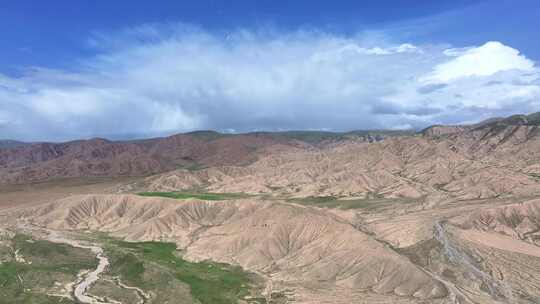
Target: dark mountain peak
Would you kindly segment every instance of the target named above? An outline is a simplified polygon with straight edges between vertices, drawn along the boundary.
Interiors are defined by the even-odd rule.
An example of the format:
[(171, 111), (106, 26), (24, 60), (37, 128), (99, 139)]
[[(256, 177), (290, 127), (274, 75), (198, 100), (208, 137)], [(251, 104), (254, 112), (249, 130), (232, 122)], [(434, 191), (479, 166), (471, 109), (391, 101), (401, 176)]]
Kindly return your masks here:
[(420, 131), (420, 132), (423, 136), (432, 137), (436, 137), (449, 135), (462, 132), (467, 130), (471, 127), (470, 126), (458, 125), (432, 125)]
[(485, 128), (494, 129), (502, 129), (506, 127), (513, 126), (540, 126), (540, 112), (536, 112), (529, 115), (521, 114), (512, 115), (505, 118), (499, 118), (487, 120), (481, 123), (474, 125), (475, 129), (487, 129)]
[(486, 130), (497, 133), (505, 129), (510, 126), (540, 126), (540, 112), (536, 112), (528, 115), (518, 114), (507, 117), (496, 117), (487, 119), (475, 124), (467, 125), (445, 125), (439, 124), (430, 126), (420, 131), (420, 134), (427, 136), (443, 136), (467, 131)]
[(201, 140), (209, 141), (225, 137), (233, 136), (233, 134), (228, 134), (222, 133), (212, 130), (195, 130), (197, 131), (192, 131), (187, 133), (177, 134), (178, 135), (188, 135)]

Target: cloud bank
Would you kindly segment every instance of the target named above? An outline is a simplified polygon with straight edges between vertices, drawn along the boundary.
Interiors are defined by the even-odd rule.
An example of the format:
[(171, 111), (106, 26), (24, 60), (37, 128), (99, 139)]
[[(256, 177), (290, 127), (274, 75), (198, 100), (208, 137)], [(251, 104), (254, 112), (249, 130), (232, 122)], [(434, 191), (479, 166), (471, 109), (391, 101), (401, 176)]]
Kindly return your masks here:
[(258, 130), (316, 129), (339, 130), (385, 128), (419, 128), (436, 123), (459, 123), (476, 121), (493, 116), (540, 110), (540, 72), (536, 64), (514, 48), (495, 41), (489, 41), (482, 45), (451, 48), (447, 45), (418, 45), (411, 43), (387, 43), (373, 42), (363, 35), (345, 36), (315, 31), (276, 32), (239, 30), (225, 33), (213, 33), (185, 25), (148, 25), (114, 33), (94, 35), (88, 42), (97, 54), (90, 58), (81, 58), (79, 63), (67, 71), (34, 67), (25, 69), (21, 77), (0, 75), (0, 138), (12, 138), (28, 140), (63, 140), (72, 138), (128, 134), (153, 135), (204, 129), (238, 132)]

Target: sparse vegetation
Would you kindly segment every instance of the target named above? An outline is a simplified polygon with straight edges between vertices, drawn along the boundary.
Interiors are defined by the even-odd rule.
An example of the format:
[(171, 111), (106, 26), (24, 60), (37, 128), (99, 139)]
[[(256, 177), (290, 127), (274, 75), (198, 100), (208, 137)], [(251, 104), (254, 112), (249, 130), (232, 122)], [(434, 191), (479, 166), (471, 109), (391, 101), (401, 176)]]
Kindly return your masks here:
[(142, 192), (137, 194), (139, 195), (149, 197), (161, 197), (177, 199), (185, 199), (194, 198), (202, 200), (224, 200), (244, 198), (250, 196), (243, 193), (213, 193), (203, 192), (199, 193), (179, 192)]
[[(34, 240), (26, 235), (18, 234), (11, 240), (12, 260), (0, 264), (0, 303), (11, 304), (41, 304), (64, 303), (75, 303), (68, 298), (48, 295), (55, 287), (56, 282), (60, 286), (75, 280), (77, 273), (84, 269), (91, 269), (96, 267), (95, 256), (83, 249), (76, 248), (63, 244), (58, 244), (41, 240)], [(16, 254), (19, 258), (15, 258)]]
[(288, 199), (289, 202), (323, 208), (359, 209), (363, 209), (373, 211), (381, 209), (396, 204), (407, 204), (414, 203), (415, 199), (405, 198), (343, 198), (332, 196), (322, 196), (318, 197), (312, 197)]

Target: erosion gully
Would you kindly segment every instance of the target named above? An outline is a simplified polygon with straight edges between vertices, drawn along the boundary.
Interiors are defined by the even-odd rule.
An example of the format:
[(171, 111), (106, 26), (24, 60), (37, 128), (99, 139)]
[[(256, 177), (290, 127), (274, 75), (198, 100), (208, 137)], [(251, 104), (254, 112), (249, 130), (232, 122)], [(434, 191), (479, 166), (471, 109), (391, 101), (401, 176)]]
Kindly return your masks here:
[[(511, 304), (515, 303), (511, 289), (506, 283), (495, 279), (480, 268), (475, 264), (469, 255), (461, 250), (450, 238), (446, 229), (444, 221), (436, 221), (434, 227), (434, 237), (443, 247), (443, 254), (447, 257), (450, 262), (460, 266), (478, 280), (482, 282), (487, 288), (488, 294), (495, 300), (499, 300), (503, 303)], [(430, 274), (434, 276), (446, 285), (450, 292), (454, 302), (459, 304), (458, 296), (472, 302), (468, 297), (464, 294), (453, 284), (430, 272)]]

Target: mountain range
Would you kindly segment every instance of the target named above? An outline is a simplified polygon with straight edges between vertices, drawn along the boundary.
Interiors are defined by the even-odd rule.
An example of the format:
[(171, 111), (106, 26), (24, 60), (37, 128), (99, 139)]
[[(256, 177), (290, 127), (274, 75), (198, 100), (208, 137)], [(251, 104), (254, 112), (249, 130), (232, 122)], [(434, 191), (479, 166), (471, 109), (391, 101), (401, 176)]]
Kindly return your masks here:
[(540, 112), (528, 115), (516, 115), (505, 118), (495, 118), (473, 125), (444, 126), (440, 125), (432, 126), (417, 133), (412, 131), (387, 131), (383, 130), (342, 132), (308, 131), (258, 132), (242, 134), (225, 134), (212, 131), (197, 131), (160, 138), (124, 141), (112, 141), (100, 138), (59, 143), (28, 143), (11, 140), (0, 140), (0, 183), (12, 184), (43, 181), (60, 178), (83, 177), (145, 176), (183, 168), (191, 170), (217, 166), (243, 166), (251, 164), (265, 155), (270, 155), (277, 151), (320, 150), (347, 142), (362, 142), (373, 143), (389, 138), (404, 138), (416, 141), (418, 136), (424, 136), (424, 141), (435, 140), (441, 136), (460, 144), (469, 139), (476, 139), (476, 142), (467, 142), (471, 149), (490, 138), (503, 137), (499, 143), (510, 140), (524, 132), (527, 140), (537, 136), (537, 128), (540, 122)]

